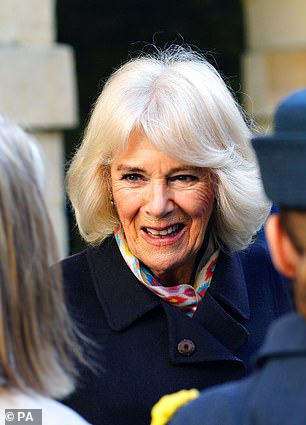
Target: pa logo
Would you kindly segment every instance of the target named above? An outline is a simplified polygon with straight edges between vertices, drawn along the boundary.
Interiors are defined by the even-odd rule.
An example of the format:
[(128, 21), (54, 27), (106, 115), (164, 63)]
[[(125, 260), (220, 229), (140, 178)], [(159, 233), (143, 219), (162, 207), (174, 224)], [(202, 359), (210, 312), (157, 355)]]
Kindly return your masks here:
[(23, 424), (34, 425), (42, 425), (42, 409), (5, 409), (5, 425), (19, 425)]

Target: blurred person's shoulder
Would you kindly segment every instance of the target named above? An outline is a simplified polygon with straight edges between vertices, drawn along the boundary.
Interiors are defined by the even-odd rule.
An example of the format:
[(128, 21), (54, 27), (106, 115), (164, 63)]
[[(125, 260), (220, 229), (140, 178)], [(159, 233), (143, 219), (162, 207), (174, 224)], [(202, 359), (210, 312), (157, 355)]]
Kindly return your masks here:
[[(61, 425), (64, 423), (67, 425), (89, 425), (89, 423), (75, 412), (75, 411), (53, 399), (41, 396), (33, 392), (26, 393), (16, 390), (4, 390), (0, 392), (0, 420), (4, 425), (7, 415), (18, 415), (18, 410), (20, 415), (26, 414), (30, 423), (31, 417), (34, 418), (35, 413), (35, 409), (42, 409), (42, 421), (43, 425)], [(12, 421), (11, 416), (8, 420)]]

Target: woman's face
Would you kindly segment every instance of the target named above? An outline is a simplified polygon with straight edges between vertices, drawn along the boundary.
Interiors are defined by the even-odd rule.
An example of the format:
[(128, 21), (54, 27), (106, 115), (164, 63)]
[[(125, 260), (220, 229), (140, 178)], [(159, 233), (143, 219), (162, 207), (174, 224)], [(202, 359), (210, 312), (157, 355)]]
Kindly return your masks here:
[(111, 164), (111, 185), (116, 208), (130, 249), (134, 256), (147, 266), (161, 283), (169, 285), (175, 285), (183, 283), (189, 283), (197, 253), (203, 242), (205, 231), (213, 209), (214, 198), (212, 185), (208, 170), (184, 165), (154, 147), (143, 134), (134, 132), (130, 136), (126, 150)]

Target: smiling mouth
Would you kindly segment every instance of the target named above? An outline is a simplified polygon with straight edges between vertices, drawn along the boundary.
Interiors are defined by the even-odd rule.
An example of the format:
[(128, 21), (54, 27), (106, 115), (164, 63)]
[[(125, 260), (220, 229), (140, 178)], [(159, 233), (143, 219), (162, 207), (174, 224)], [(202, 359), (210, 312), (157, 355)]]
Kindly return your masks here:
[(161, 239), (169, 237), (173, 237), (176, 235), (183, 229), (184, 225), (182, 224), (175, 224), (173, 225), (168, 227), (161, 230), (157, 230), (152, 228), (146, 227), (142, 229), (151, 237), (157, 239)]

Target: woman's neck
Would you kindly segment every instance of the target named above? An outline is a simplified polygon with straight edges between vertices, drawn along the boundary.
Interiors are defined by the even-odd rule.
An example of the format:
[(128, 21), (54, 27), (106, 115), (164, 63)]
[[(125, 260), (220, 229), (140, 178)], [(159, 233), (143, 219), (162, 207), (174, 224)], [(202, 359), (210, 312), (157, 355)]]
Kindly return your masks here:
[(169, 287), (175, 286), (183, 284), (190, 284), (194, 275), (193, 271), (195, 264), (195, 259), (186, 264), (182, 265), (182, 266), (172, 270), (150, 270), (151, 272), (158, 281), (160, 283), (164, 286)]

